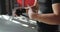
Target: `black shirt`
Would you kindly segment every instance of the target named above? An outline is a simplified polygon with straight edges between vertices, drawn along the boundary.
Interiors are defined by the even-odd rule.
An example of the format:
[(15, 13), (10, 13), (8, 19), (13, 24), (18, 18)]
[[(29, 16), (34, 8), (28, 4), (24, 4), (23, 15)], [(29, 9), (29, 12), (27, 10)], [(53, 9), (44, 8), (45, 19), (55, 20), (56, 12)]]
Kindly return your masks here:
[[(52, 6), (52, 4), (59, 3), (60, 3), (60, 0), (38, 0), (40, 5), (40, 11), (45, 14), (49, 13), (53, 13)], [(44, 23), (39, 22), (37, 21), (38, 26), (39, 28), (38, 27), (39, 32), (56, 32), (58, 29), (58, 25), (51, 25)]]
[(38, 0), (40, 5), (40, 9), (42, 13), (52, 13), (53, 12), (52, 9), (52, 4), (56, 3), (60, 3), (60, 0)]

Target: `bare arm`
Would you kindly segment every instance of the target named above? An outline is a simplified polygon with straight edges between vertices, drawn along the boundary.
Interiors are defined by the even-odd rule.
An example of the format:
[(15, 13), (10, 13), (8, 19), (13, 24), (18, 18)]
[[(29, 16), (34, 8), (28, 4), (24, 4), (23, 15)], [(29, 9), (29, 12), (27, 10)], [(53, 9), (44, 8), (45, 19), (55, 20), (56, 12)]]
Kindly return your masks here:
[[(37, 21), (42, 21), (44, 23), (55, 25), (59, 25), (60, 23), (60, 3), (54, 3), (56, 4), (52, 4), (53, 13), (47, 14), (42, 14), (38, 15), (40, 14), (36, 14), (34, 15), (33, 13), (32, 18), (39, 20)], [(34, 18), (34, 16), (35, 16), (35, 17)]]

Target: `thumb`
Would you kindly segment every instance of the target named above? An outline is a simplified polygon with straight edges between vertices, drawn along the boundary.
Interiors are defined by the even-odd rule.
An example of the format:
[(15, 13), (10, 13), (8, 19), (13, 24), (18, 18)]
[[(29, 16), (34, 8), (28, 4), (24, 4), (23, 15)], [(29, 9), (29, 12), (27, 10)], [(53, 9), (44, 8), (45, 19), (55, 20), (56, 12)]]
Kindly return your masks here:
[(33, 9), (28, 5), (28, 9), (31, 10)]
[(33, 18), (31, 17), (33, 12), (31, 7), (29, 6), (28, 5), (29, 10), (28, 11), (28, 15), (31, 20)]
[(32, 8), (28, 5), (28, 11), (29, 13), (33, 13), (33, 12)]

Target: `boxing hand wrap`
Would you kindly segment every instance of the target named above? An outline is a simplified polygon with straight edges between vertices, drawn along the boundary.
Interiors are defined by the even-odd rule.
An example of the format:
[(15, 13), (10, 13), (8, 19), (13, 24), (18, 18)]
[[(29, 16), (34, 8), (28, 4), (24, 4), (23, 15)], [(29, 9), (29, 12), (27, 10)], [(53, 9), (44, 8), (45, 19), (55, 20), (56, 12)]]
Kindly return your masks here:
[(29, 18), (32, 19), (32, 17), (31, 16), (33, 15), (31, 14), (35, 12), (32, 11), (32, 9), (29, 5), (28, 9), (29, 7), (28, 14)]

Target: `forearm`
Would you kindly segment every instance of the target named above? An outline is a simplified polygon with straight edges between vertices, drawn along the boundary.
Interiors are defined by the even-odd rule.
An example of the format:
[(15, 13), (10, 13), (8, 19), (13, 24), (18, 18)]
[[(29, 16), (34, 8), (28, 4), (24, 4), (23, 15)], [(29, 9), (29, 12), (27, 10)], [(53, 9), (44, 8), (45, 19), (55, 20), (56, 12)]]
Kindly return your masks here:
[(52, 25), (56, 24), (60, 24), (60, 16), (53, 14), (39, 14), (41, 15), (37, 14), (37, 18), (35, 18), (39, 21), (41, 21), (48, 24), (54, 24)]

